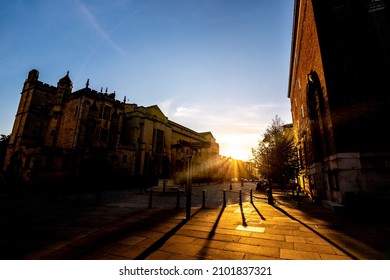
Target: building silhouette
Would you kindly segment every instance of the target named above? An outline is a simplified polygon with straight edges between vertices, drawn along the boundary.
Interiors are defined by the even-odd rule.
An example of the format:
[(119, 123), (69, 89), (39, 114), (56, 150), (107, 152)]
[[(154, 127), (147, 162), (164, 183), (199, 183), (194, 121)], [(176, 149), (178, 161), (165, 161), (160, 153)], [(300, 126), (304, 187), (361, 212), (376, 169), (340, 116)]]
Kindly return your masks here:
[(343, 205), (358, 205), (362, 202), (385, 206), (390, 196), (390, 138), (387, 128), (389, 122), (390, 102), (390, 46), (389, 5), (388, 1), (369, 0), (353, 0), (326, 1), (314, 0), (305, 1), (295, 0), (288, 95), (290, 100), (294, 131), (298, 144), (301, 168), (300, 181), (301, 185), (317, 198)]
[(130, 104), (115, 99), (115, 94), (91, 89), (88, 80), (84, 88), (73, 92), (73, 84), (68, 73), (58, 81), (57, 86), (49, 85), (39, 81), (39, 72), (34, 69), (29, 72), (23, 88), (4, 162), (3, 170), (9, 184), (30, 184), (55, 188), (58, 184), (82, 183), (82, 186), (94, 188), (98, 185), (116, 184), (123, 185), (150, 186), (157, 185), (161, 179), (179, 182), (185, 179), (189, 156), (191, 156), (194, 177), (205, 180), (213, 180), (215, 166), (219, 158), (219, 146), (211, 132), (198, 133), (168, 119), (156, 105), (147, 107)]

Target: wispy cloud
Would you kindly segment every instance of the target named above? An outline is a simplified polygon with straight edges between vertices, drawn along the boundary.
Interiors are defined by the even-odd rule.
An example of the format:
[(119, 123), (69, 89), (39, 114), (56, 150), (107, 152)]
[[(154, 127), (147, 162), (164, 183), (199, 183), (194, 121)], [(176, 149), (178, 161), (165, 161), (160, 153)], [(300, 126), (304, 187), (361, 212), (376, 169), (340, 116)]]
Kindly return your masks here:
[(169, 115), (171, 111), (171, 106), (173, 102), (173, 100), (171, 99), (166, 99), (162, 101), (157, 105), (160, 107), (160, 108), (164, 113), (165, 114)]
[(173, 120), (200, 132), (205, 131), (211, 131), (219, 144), (221, 154), (229, 156), (233, 146), (235, 150), (241, 149), (243, 154), (245, 151), (249, 159), (251, 155), (251, 148), (256, 147), (265, 130), (270, 124), (273, 118), (281, 111), (285, 111), (285, 105), (276, 102), (272, 102), (257, 104), (241, 104), (235, 103), (225, 104), (223, 101), (217, 106), (211, 103), (195, 103), (190, 106), (187, 104), (175, 104), (179, 100), (167, 99), (160, 105), (168, 117)]
[(187, 107), (179, 106), (181, 107), (177, 107), (175, 113), (174, 112), (173, 116), (178, 117), (196, 117), (195, 113), (196, 114), (199, 113), (199, 109), (197, 108), (192, 107)]
[(106, 31), (99, 23), (89, 8), (83, 3), (79, 0), (75, 0), (76, 6), (76, 8), (81, 12), (83, 16), (86, 20), (89, 25), (96, 31), (103, 41), (107, 42), (114, 50), (124, 58), (129, 58), (129, 54), (125, 51), (117, 44), (112, 39), (109, 32)]

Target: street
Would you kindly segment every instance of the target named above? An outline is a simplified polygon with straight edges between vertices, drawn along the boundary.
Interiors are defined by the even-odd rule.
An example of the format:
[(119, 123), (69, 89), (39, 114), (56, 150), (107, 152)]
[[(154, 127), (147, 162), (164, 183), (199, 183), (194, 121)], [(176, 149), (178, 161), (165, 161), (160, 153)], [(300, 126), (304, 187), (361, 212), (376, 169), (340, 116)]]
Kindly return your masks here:
[[(196, 184), (192, 185), (192, 207), (201, 207), (203, 203), (203, 192), (205, 192), (205, 206), (208, 208), (212, 208), (221, 207), (223, 204), (223, 191), (226, 190), (226, 204), (232, 204), (239, 203), (240, 198), (239, 194), (241, 189), (241, 194), (242, 202), (248, 202), (250, 199), (250, 190), (252, 189), (254, 200), (262, 199), (266, 199), (266, 195), (263, 193), (256, 193), (256, 182), (244, 182), (243, 184), (235, 182), (237, 183), (231, 183), (232, 188), (230, 190), (230, 183), (215, 184), (205, 185), (206, 184), (198, 185)], [(131, 190), (111, 191), (102, 191), (99, 195), (99, 204), (101, 205), (122, 207), (141, 208), (147, 208), (150, 204), (150, 192), (144, 191), (141, 193), (139, 189), (135, 189)], [(153, 189), (151, 206), (154, 208), (168, 208), (177, 207), (177, 192), (173, 191), (168, 191), (164, 193), (161, 189), (159, 190)], [(95, 203), (97, 198), (97, 193), (91, 192), (82, 194), (78, 198), (76, 194), (64, 196), (65, 199), (73, 201), (78, 199), (82, 202), (89, 203)], [(180, 189), (179, 207), (181, 208), (185, 207), (186, 202), (185, 189)]]

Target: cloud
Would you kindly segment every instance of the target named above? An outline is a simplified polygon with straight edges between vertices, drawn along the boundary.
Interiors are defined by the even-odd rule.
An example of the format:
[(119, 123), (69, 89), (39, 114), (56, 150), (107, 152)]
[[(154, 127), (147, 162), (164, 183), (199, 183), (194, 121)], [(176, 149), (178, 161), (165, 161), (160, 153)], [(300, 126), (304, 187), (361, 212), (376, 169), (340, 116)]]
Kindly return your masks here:
[(171, 110), (171, 106), (173, 102), (173, 100), (171, 99), (166, 99), (162, 101), (158, 104), (159, 107), (165, 115), (169, 115)]
[(235, 103), (221, 99), (218, 104), (212, 101), (199, 103), (193, 100), (189, 100), (183, 101), (183, 99), (176, 97), (164, 99), (159, 105), (168, 118), (187, 127), (199, 132), (207, 131), (211, 131), (216, 139), (220, 146), (220, 154), (227, 156), (236, 156), (246, 160), (251, 158), (251, 149), (257, 146), (265, 130), (270, 124), (272, 120), (279, 111), (285, 111), (285, 105), (273, 101), (265, 103), (235, 102)]
[(199, 113), (199, 109), (198, 108), (194, 108), (181, 106), (179, 107), (177, 107), (175, 113), (174, 112), (173, 116), (178, 117), (196, 117), (195, 113), (196, 114)]
[(129, 54), (125, 51), (118, 45), (114, 42), (110, 36), (109, 32), (103, 29), (92, 13), (88, 7), (79, 0), (75, 1), (77, 9), (82, 13), (84, 19), (86, 19), (87, 23), (97, 32), (102, 39), (102, 41), (104, 41), (108, 43), (114, 50), (124, 58), (128, 59), (129, 58)]

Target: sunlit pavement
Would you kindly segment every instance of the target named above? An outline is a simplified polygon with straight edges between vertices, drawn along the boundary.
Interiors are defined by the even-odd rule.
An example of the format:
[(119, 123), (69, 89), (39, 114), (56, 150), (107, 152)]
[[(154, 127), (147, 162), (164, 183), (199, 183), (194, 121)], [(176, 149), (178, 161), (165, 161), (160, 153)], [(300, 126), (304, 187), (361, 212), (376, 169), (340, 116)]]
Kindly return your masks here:
[[(191, 209), (189, 220), (187, 216), (184, 194), (179, 195), (179, 203), (175, 194), (167, 194), (155, 193), (151, 199), (149, 193), (129, 192), (112, 192), (100, 193), (100, 204), (96, 205), (96, 194), (84, 194), (78, 197), (64, 196), (55, 199), (38, 197), (34, 199), (19, 198), (12, 201), (12, 197), (2, 196), (0, 217), (5, 229), (1, 232), (0, 250), (2, 259), (168, 259), (213, 259), (217, 260), (228, 259), (238, 260), (271, 259), (315, 260), (324, 259), (344, 260), (351, 259), (389, 259), (390, 229), (387, 219), (383, 217), (384, 223), (372, 222), (366, 219), (354, 219), (337, 214), (302, 197), (299, 204), (290, 195), (274, 191), (274, 205), (268, 204), (265, 194), (254, 192), (255, 183), (234, 183), (230, 191), (230, 184), (203, 186), (193, 186)], [(223, 207), (223, 197), (226, 197), (226, 207)], [(250, 198), (250, 188), (253, 194), (252, 204)], [(239, 195), (241, 189), (241, 200)]]

